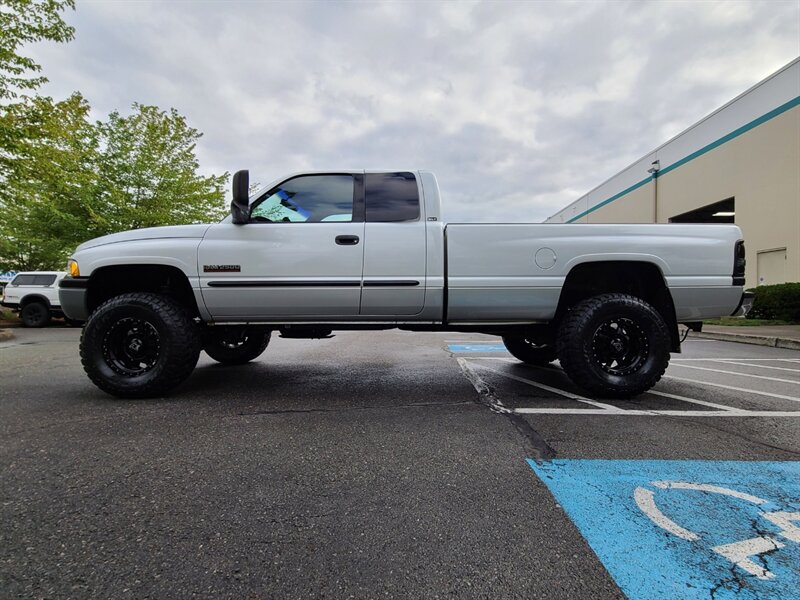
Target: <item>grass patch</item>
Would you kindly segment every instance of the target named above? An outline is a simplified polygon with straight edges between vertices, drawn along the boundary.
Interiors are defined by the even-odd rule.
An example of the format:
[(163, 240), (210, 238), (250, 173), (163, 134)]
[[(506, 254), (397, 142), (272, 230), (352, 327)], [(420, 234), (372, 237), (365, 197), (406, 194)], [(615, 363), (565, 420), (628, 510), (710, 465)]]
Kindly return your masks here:
[(744, 327), (771, 326), (794, 325), (799, 324), (791, 321), (766, 319), (750, 319), (738, 317), (722, 317), (717, 319), (712, 319), (703, 321), (704, 324), (713, 325)]
[(4, 307), (0, 307), (0, 321), (17, 321), (18, 317), (16, 313), (12, 310)]

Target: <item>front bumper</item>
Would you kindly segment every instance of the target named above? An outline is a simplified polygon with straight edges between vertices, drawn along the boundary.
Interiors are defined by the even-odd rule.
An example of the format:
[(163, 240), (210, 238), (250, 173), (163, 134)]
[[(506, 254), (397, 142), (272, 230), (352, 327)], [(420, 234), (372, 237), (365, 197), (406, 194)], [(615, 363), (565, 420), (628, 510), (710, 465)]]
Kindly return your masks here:
[(89, 315), (87, 305), (88, 286), (89, 282), (88, 278), (78, 278), (64, 277), (59, 283), (59, 296), (62, 312), (69, 318), (74, 320), (83, 321), (87, 320)]

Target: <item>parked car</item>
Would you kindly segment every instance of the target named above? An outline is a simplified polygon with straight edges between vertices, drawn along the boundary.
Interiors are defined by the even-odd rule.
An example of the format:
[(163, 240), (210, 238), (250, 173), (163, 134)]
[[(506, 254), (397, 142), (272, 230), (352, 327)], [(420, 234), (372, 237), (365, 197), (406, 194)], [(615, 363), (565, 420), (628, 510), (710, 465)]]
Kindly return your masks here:
[(58, 293), (58, 283), (68, 274), (65, 272), (42, 271), (38, 272), (20, 272), (6, 286), (1, 305), (19, 312), (22, 325), (28, 327), (45, 327), (50, 321), (51, 317), (63, 317), (71, 324), (78, 324), (79, 321), (70, 319), (62, 312)]

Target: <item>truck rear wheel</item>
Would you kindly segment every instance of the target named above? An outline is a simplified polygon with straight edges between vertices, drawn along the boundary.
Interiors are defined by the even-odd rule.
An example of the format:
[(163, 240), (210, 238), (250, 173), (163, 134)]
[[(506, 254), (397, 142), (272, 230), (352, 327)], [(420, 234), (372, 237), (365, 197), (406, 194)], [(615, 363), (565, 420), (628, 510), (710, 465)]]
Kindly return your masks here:
[(527, 364), (536, 365), (545, 365), (555, 360), (557, 356), (555, 347), (551, 344), (541, 344), (540, 341), (523, 335), (506, 335), (502, 337), (505, 346), (509, 353), (519, 360)]
[(658, 382), (668, 366), (670, 355), (670, 335), (663, 318), (652, 306), (640, 299), (626, 294), (608, 293), (584, 300), (573, 307), (562, 320), (557, 341), (558, 356), (562, 367), (574, 383), (600, 397), (617, 398), (631, 398), (648, 390)]
[(149, 293), (127, 293), (113, 298), (101, 305), (91, 316), (82, 332), (80, 350), (83, 367), (94, 384), (107, 393), (123, 398), (143, 398), (163, 395), (185, 380), (193, 370), (198, 360), (201, 343), (199, 329), (185, 309), (170, 297)]
[(231, 327), (219, 326), (208, 329), (203, 348), (212, 359), (224, 364), (243, 364), (255, 359), (263, 353), (270, 341), (272, 331), (251, 327), (233, 326)]
[(43, 302), (33, 301), (26, 304), (21, 311), (20, 316), (23, 326), (27, 327), (38, 328), (46, 326), (50, 321), (51, 318), (49, 309)]

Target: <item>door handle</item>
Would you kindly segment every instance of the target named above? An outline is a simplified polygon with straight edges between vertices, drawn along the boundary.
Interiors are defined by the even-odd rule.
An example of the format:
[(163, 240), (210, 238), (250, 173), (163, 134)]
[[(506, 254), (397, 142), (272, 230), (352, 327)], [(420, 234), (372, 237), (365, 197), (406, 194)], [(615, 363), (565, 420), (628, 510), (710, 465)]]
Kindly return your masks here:
[(335, 241), (337, 245), (355, 245), (359, 243), (359, 237), (355, 235), (340, 235), (335, 237)]

